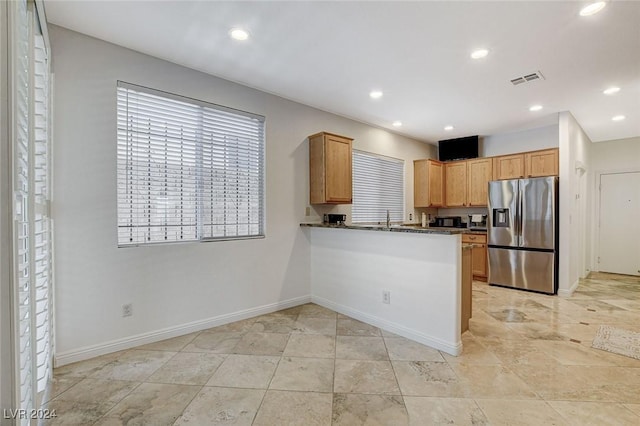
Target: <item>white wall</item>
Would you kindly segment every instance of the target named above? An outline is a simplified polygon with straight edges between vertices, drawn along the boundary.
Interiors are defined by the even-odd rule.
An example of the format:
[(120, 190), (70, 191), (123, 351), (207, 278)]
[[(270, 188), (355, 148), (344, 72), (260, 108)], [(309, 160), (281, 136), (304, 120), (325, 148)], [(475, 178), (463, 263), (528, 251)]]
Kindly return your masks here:
[[(344, 314), (456, 356), (461, 353), (461, 234), (446, 235), (317, 228), (308, 228), (307, 232), (311, 242), (311, 280), (313, 300), (317, 303)], [(390, 291), (390, 304), (382, 303), (383, 291)]]
[(599, 177), (601, 173), (619, 172), (640, 171), (640, 136), (637, 137), (593, 143), (591, 149), (589, 168), (591, 172), (589, 177), (588, 188), (590, 196), (589, 197), (589, 225), (590, 235), (589, 254), (588, 259), (590, 263), (589, 269), (598, 270), (596, 259), (599, 251), (597, 222), (599, 211)]
[(485, 136), (482, 140), (480, 151), (480, 156), (486, 157), (516, 153), (551, 148), (556, 148), (559, 146), (558, 135), (558, 124), (550, 125), (526, 130)]
[(559, 295), (570, 295), (577, 287), (579, 278), (584, 277), (587, 271), (587, 260), (589, 256), (588, 245), (589, 222), (587, 182), (591, 173), (589, 169), (591, 141), (570, 112), (561, 112), (559, 116), (559, 173), (560, 185), (559, 193), (560, 197), (559, 240)]
[[(299, 226), (308, 204), (308, 136), (322, 130), (353, 137), (355, 148), (408, 159), (428, 157), (433, 150), (426, 144), (311, 108), (57, 27), (50, 26), (55, 78), (54, 108), (54, 193), (53, 216), (56, 222), (55, 269), (56, 357), (59, 364), (134, 345), (145, 341), (204, 327), (222, 321), (257, 313), (256, 308), (273, 309), (284, 302), (297, 303), (308, 299), (310, 293), (309, 244)], [(189, 243), (118, 249), (116, 242), (116, 80), (121, 80), (216, 103), (266, 116), (266, 233), (266, 239), (208, 243)], [(120, 312), (123, 303), (133, 303), (133, 317), (121, 318)], [(412, 177), (412, 162), (407, 162), (407, 175)], [(412, 193), (412, 178), (406, 194)]]
[(630, 138), (593, 143), (591, 146), (591, 154), (590, 167), (594, 172), (599, 171), (612, 171), (631, 170), (640, 168), (640, 136)]

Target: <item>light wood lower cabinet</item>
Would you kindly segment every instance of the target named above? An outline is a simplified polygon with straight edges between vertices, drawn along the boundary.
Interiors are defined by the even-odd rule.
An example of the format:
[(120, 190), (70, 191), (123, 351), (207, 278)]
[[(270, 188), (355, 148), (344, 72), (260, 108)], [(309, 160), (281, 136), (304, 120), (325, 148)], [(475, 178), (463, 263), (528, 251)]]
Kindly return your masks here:
[(461, 333), (463, 333), (469, 329), (469, 320), (472, 315), (472, 274), (471, 270), (472, 266), (472, 253), (471, 249), (462, 248), (462, 262), (461, 297)]
[(474, 248), (472, 250), (472, 271), (474, 280), (485, 281), (487, 280), (487, 273), (488, 269), (487, 264), (487, 236), (482, 234), (462, 234), (462, 243), (474, 244)]

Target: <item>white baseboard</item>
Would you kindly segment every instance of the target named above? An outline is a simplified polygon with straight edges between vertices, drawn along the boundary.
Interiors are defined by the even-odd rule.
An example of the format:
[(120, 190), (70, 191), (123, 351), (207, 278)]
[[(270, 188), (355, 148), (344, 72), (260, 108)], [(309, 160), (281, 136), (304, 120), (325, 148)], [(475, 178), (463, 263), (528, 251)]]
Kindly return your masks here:
[(163, 329), (111, 341), (56, 354), (54, 358), (54, 366), (58, 367), (68, 364), (127, 349), (146, 344), (153, 343), (167, 339), (180, 336), (218, 326), (296, 306), (311, 302), (312, 296), (308, 295), (240, 311)]
[(569, 289), (559, 289), (558, 292), (558, 296), (565, 297), (569, 297), (572, 295), (579, 285), (579, 280), (576, 280), (573, 284)]
[(463, 346), (461, 341), (455, 343), (436, 338), (378, 317), (370, 315), (354, 309), (317, 296), (311, 295), (312, 302), (327, 308), (390, 332), (394, 333), (430, 347), (443, 351), (451, 355), (456, 356), (461, 355)]

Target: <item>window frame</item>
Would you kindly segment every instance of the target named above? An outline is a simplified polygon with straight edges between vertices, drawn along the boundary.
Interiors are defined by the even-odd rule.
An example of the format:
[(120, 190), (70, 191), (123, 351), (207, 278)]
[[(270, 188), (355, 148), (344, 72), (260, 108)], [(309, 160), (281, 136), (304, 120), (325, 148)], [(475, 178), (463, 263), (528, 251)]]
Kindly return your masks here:
[[(171, 244), (192, 243), (262, 239), (266, 237), (266, 118), (261, 115), (157, 89), (117, 80), (116, 89), (116, 237), (118, 248), (128, 248)], [(256, 145), (258, 168), (255, 174), (259, 182), (255, 187), (257, 191), (258, 231), (254, 234), (214, 236), (210, 233), (203, 231), (205, 213), (203, 208), (204, 196), (209, 193), (203, 188), (203, 174), (212, 170), (211, 163), (205, 164), (203, 151), (204, 144), (203, 129), (206, 123), (201, 122), (197, 132), (199, 136), (194, 139), (198, 158), (196, 160), (196, 189), (194, 193), (196, 197), (196, 204), (195, 225), (184, 225), (195, 227), (195, 238), (152, 241), (147, 239), (143, 241), (125, 242), (121, 241), (120, 234), (122, 217), (120, 212), (125, 195), (121, 193), (120, 181), (128, 170), (121, 170), (120, 160), (121, 150), (127, 150), (130, 141), (120, 141), (121, 124), (118, 116), (127, 112), (121, 112), (118, 99), (120, 95), (120, 89), (130, 90), (144, 94), (184, 103), (199, 109), (201, 116), (207, 115), (207, 111), (217, 113), (230, 114), (251, 120), (256, 120), (260, 123), (257, 127), (259, 134)], [(222, 226), (238, 226), (238, 223), (227, 224), (226, 219)], [(130, 135), (129, 130), (125, 128), (125, 134)], [(235, 170), (225, 167), (223, 171)], [(146, 226), (137, 226), (138, 229)], [(248, 146), (254, 142), (250, 141)], [(252, 202), (250, 197), (248, 203)]]

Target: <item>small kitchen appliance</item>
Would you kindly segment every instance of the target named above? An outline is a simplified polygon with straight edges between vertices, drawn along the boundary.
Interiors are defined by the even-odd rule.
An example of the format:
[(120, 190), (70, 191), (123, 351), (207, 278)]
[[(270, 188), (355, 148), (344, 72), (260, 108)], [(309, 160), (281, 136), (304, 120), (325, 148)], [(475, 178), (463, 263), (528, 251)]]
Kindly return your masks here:
[(346, 215), (344, 214), (325, 214), (324, 217), (324, 222), (328, 224), (344, 225), (346, 222)]
[(468, 229), (475, 231), (487, 231), (487, 214), (473, 214), (468, 216)]
[(462, 217), (458, 216), (447, 216), (443, 217), (435, 216), (435, 222), (431, 223), (429, 227), (438, 227), (461, 228), (465, 228), (466, 224), (462, 221)]

